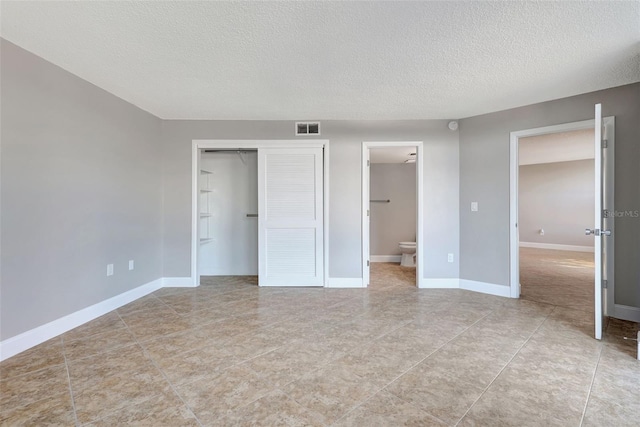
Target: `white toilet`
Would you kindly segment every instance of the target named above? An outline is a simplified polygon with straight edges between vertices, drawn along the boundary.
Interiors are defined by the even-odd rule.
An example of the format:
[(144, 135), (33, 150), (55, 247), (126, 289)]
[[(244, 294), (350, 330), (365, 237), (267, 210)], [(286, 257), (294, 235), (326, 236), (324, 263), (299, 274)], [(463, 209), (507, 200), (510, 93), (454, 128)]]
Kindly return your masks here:
[(399, 246), (401, 253), (401, 260), (400, 265), (407, 267), (416, 267), (416, 242), (399, 242)]

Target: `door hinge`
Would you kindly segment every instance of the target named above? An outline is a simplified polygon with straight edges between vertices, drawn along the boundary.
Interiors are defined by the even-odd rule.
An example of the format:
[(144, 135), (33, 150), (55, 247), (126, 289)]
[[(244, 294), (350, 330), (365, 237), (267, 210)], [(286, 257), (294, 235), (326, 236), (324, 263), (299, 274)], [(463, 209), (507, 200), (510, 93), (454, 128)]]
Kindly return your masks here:
[(370, 210), (367, 210), (367, 215), (369, 218), (370, 214)]
[(369, 268), (370, 264), (370, 262), (368, 259), (367, 261), (367, 265)]
[(367, 160), (367, 166), (370, 166), (370, 160)]
[(608, 148), (608, 141), (607, 139), (603, 139), (602, 142), (602, 148), (604, 149)]
[(606, 288), (604, 289), (608, 288), (608, 280), (604, 280), (602, 281), (603, 287), (604, 288)]

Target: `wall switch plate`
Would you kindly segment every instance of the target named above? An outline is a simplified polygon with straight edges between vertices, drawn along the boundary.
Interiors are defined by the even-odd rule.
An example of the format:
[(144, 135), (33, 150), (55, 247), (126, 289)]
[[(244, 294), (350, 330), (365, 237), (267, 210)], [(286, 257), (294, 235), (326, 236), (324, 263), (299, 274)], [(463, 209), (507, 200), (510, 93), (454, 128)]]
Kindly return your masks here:
[(454, 255), (453, 253), (449, 253), (447, 259), (449, 263), (453, 263), (454, 261)]
[(473, 212), (477, 212), (478, 210), (478, 202), (471, 202), (471, 211)]
[(128, 266), (129, 270), (134, 270), (134, 260), (129, 260), (129, 262)]
[(107, 267), (107, 276), (112, 276), (114, 273), (114, 265), (112, 264), (108, 264)]

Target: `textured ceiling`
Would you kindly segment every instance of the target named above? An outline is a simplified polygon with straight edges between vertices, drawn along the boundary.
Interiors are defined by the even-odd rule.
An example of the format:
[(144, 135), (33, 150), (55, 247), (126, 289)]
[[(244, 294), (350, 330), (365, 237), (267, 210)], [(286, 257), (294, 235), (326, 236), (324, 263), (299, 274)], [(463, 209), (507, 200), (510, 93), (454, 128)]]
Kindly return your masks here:
[(163, 119), (412, 119), (461, 118), (640, 81), (640, 2), (535, 2), (160, 2), (136, 1), (19, 2), (1, 1), (1, 36)]

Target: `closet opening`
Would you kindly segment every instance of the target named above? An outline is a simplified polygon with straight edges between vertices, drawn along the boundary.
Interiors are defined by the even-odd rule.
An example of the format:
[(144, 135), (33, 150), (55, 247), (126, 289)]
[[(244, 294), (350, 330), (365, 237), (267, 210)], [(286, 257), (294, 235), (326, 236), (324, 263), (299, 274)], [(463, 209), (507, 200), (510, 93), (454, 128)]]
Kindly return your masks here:
[(201, 285), (258, 285), (258, 182), (257, 149), (206, 149), (201, 152), (199, 174), (199, 222), (198, 226), (199, 234), (198, 269)]
[(327, 276), (328, 227), (326, 223), (328, 210), (328, 140), (194, 140), (192, 147), (192, 173), (191, 286), (216, 284), (226, 286), (324, 286)]

